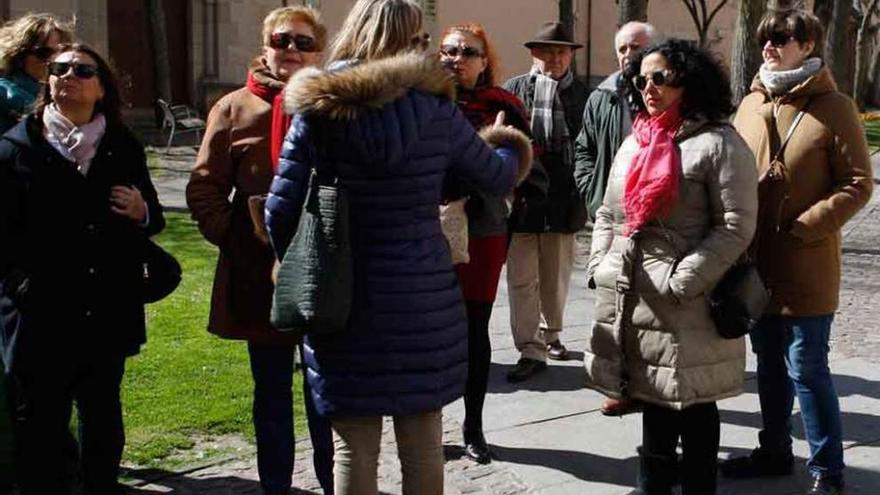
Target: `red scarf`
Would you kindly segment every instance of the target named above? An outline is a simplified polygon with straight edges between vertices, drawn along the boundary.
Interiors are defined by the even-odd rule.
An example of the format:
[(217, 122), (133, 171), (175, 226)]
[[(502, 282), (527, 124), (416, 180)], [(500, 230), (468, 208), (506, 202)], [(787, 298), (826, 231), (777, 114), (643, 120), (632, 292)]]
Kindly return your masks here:
[(272, 114), (270, 134), (270, 157), (273, 169), (277, 173), (280, 152), (285, 136), (291, 121), (291, 116), (285, 114), (283, 107), (283, 95), (284, 83), (276, 79), (263, 64), (258, 65), (254, 64), (247, 76), (246, 87), (255, 95), (272, 104)]
[(677, 102), (657, 116), (638, 115), (633, 123), (632, 133), (640, 147), (627, 172), (624, 194), (624, 209), (626, 218), (625, 235), (629, 235), (650, 221), (668, 216), (677, 202), (679, 191), (679, 177), (681, 166), (680, 153), (674, 141), (674, 137), (683, 120), (680, 114), (680, 106)]

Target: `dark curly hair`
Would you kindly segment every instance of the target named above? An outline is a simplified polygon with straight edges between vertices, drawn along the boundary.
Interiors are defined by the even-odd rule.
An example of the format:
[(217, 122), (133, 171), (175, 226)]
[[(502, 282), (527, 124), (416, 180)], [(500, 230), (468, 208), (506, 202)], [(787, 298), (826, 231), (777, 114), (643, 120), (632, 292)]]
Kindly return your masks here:
[(648, 47), (632, 58), (625, 68), (619, 83), (633, 115), (646, 111), (641, 94), (632, 83), (633, 77), (640, 74), (642, 59), (653, 53), (659, 53), (665, 58), (674, 74), (673, 87), (683, 87), (681, 107), (681, 116), (687, 119), (703, 118), (713, 121), (725, 120), (733, 112), (732, 95), (728, 76), (722, 64), (709, 51), (699, 48), (693, 41), (671, 38)]

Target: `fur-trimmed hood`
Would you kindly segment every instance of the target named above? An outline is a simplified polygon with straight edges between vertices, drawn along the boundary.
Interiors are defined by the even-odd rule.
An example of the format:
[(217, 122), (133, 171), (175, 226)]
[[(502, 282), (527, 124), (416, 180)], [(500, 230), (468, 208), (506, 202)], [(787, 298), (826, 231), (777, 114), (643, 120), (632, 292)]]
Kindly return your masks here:
[(436, 58), (414, 53), (407, 53), (383, 59), (362, 63), (337, 72), (327, 72), (314, 68), (303, 68), (288, 81), (284, 98), (285, 112), (289, 114), (313, 114), (336, 120), (340, 119), (353, 120), (363, 112), (379, 108), (402, 97), (411, 89), (455, 101), (455, 84), (452, 78), (444, 71)]

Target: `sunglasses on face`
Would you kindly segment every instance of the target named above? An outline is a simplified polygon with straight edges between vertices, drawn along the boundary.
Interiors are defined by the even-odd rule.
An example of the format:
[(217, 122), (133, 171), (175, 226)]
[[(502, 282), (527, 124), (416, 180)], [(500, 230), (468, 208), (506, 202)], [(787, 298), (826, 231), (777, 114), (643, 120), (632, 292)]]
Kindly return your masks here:
[(315, 39), (310, 36), (285, 32), (279, 32), (271, 34), (269, 42), (270, 47), (277, 50), (289, 49), (291, 45), (301, 52), (309, 53), (318, 51), (317, 43)]
[(46, 61), (56, 52), (55, 48), (45, 46), (35, 47), (28, 51), (28, 52), (41, 60)]
[(443, 45), (440, 50), (441, 55), (448, 58), (455, 58), (460, 55), (463, 58), (471, 58), (482, 57), (483, 53), (475, 47), (467, 46), (461, 47), (453, 45)]
[(89, 79), (97, 75), (98, 67), (94, 65), (68, 62), (53, 62), (48, 64), (49, 72), (51, 76), (61, 77), (67, 74), (72, 69), (75, 76), (81, 79)]
[(422, 33), (415, 35), (412, 40), (412, 45), (418, 49), (425, 50), (429, 47), (431, 38), (429, 33), (423, 31)]
[(765, 38), (761, 39), (760, 41), (762, 48), (769, 41), (771, 45), (777, 48), (781, 48), (785, 46), (793, 37), (789, 34), (783, 31), (774, 31)]
[(646, 75), (637, 75), (632, 78), (632, 82), (638, 91), (644, 91), (649, 80), (654, 86), (668, 86), (674, 84), (674, 73), (669, 69), (665, 69), (663, 70), (659, 70)]

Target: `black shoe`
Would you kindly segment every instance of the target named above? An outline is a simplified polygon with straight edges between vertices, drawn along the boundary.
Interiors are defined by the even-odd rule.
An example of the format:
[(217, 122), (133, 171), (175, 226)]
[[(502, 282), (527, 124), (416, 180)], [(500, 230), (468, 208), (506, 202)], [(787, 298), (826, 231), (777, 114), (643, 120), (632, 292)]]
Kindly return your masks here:
[(525, 381), (535, 375), (546, 370), (547, 366), (546, 362), (524, 357), (519, 359), (514, 368), (507, 373), (507, 380), (512, 383)]
[(561, 343), (559, 339), (556, 339), (555, 341), (547, 343), (547, 357), (550, 359), (563, 361), (568, 359), (568, 353), (566, 347)]
[(481, 430), (478, 434), (472, 435), (465, 434), (465, 453), (467, 457), (480, 464), (487, 464), (491, 462), (492, 455), (489, 447), (485, 439), (484, 435)]
[(767, 451), (761, 448), (755, 448), (749, 456), (739, 457), (730, 459), (721, 463), (719, 467), (722, 475), (727, 478), (740, 479), (762, 477), (791, 475), (793, 471), (793, 457), (791, 453), (783, 454), (768, 453)]
[(841, 495), (843, 492), (843, 480), (842, 476), (828, 477), (816, 476), (812, 486), (806, 493), (806, 495)]

